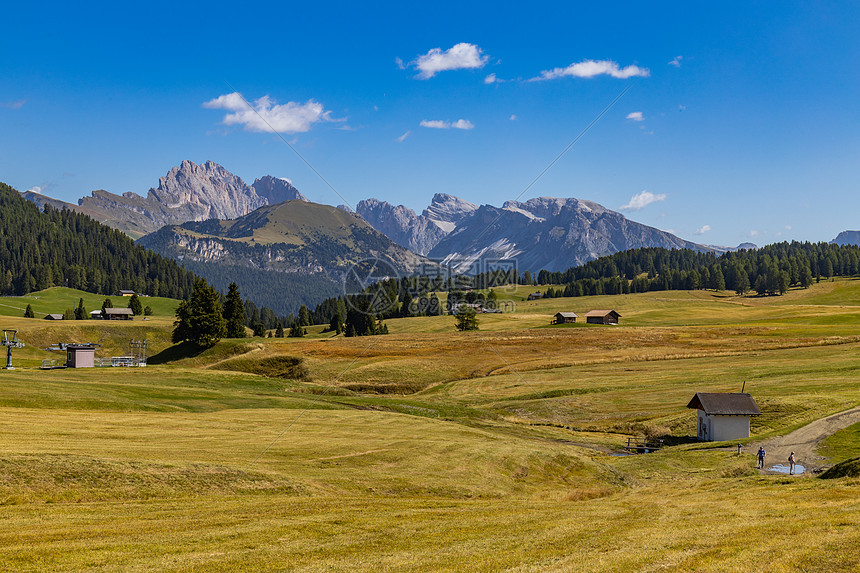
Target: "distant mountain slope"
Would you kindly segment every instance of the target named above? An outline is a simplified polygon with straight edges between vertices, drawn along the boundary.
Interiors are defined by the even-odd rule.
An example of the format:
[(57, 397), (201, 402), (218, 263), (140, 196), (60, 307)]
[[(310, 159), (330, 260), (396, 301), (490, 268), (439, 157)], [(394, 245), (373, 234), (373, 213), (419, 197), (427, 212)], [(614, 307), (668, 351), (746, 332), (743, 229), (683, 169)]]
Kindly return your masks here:
[(838, 245), (860, 245), (860, 231), (856, 231), (846, 230), (847, 231), (840, 232), (838, 236), (831, 242)]
[[(298, 200), (294, 200), (274, 205), (264, 206), (245, 216), (232, 220), (212, 220), (168, 226), (140, 239), (139, 243), (162, 254), (184, 262), (208, 278), (222, 275), (224, 267), (232, 268), (237, 283), (244, 294), (278, 312), (290, 312), (296, 303), (280, 293), (280, 300), (269, 300), (277, 281), (288, 281), (294, 295), (307, 303), (318, 302), (333, 293), (331, 285), (342, 284), (344, 275), (352, 263), (366, 259), (384, 258), (399, 272), (407, 273), (426, 260), (396, 244), (355, 215), (334, 207)], [(248, 276), (240, 272), (243, 268), (253, 270), (254, 285)], [(309, 287), (299, 294), (304, 278)], [(268, 272), (265, 277), (256, 271)]]
[(430, 258), (442, 260), (464, 271), (476, 260), (488, 258), (516, 259), (520, 271), (539, 270), (560, 271), (602, 256), (638, 247), (662, 247), (670, 249), (690, 249), (701, 252), (712, 252), (713, 249), (684, 240), (667, 232), (635, 222), (594, 202), (575, 199), (544, 198), (531, 199), (524, 203), (509, 201), (500, 208), (488, 205), (482, 206), (459, 222), (454, 230), (435, 246), (429, 253)]
[(0, 294), (20, 295), (54, 286), (64, 286), (101, 294), (114, 294), (120, 289), (133, 289), (143, 293), (173, 298), (184, 298), (190, 291), (196, 276), (172, 261), (134, 244), (129, 237), (80, 213), (66, 209), (56, 209), (53, 203), (45, 201), (50, 207), (44, 213), (35, 204), (7, 185), (0, 183)]
[(282, 178), (277, 178), (268, 175), (257, 179), (252, 186), (257, 194), (267, 200), (268, 204), (272, 205), (290, 200), (298, 200), (307, 201), (307, 198), (296, 189), (289, 180)]
[(402, 205), (394, 206), (384, 201), (369, 199), (360, 201), (356, 207), (357, 213), (377, 230), (383, 233), (400, 245), (422, 255), (429, 253), (438, 242), (451, 232), (462, 219), (479, 207), (447, 194), (435, 194), (430, 206), (417, 216), (413, 210)]

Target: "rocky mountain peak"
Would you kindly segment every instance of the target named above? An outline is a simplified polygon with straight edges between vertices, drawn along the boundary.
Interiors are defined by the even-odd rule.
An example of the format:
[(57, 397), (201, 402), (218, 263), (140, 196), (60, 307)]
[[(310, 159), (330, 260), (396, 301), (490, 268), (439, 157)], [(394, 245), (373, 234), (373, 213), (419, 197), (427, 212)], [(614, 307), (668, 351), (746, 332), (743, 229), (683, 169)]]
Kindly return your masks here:
[(290, 200), (297, 200), (308, 201), (306, 197), (299, 192), (297, 188), (293, 186), (291, 181), (285, 178), (277, 178), (267, 174), (266, 176), (256, 179), (252, 187), (257, 194), (267, 200), (269, 204), (275, 204)]
[(438, 193), (433, 196), (430, 206), (422, 212), (422, 216), (430, 220), (442, 229), (446, 234), (451, 232), (459, 221), (469, 214), (477, 210), (478, 206), (469, 202), (445, 193)]
[(193, 219), (198, 220), (214, 218), (231, 219), (241, 216), (267, 204), (267, 200), (260, 196), (239, 177), (231, 173), (217, 163), (210, 161), (198, 165), (188, 160), (183, 160), (180, 165), (170, 169), (166, 176), (159, 178), (158, 187), (149, 190), (148, 199), (153, 200), (168, 208), (176, 208), (181, 207), (194, 213)]

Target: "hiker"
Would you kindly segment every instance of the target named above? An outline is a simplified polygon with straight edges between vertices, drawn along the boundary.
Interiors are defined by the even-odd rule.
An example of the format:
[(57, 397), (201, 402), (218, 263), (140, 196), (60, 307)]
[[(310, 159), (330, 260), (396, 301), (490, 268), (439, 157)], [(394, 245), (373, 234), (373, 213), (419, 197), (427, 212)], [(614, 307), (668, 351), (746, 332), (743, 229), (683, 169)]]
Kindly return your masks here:
[(759, 469), (763, 469), (765, 456), (765, 450), (761, 447), (760, 447), (757, 453), (758, 461), (758, 467)]
[(788, 460), (790, 468), (789, 474), (792, 475), (795, 467), (796, 461), (794, 452), (791, 452), (789, 457)]

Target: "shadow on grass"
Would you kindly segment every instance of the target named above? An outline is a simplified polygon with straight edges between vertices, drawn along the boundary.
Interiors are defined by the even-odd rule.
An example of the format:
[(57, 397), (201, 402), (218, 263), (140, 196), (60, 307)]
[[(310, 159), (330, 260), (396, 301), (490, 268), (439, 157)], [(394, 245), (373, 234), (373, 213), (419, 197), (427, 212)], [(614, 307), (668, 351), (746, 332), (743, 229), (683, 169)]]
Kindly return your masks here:
[(167, 348), (147, 359), (148, 364), (156, 365), (163, 364), (187, 358), (192, 358), (198, 356), (206, 350), (206, 347), (200, 346), (195, 343), (189, 341), (185, 341), (181, 343)]
[(697, 443), (698, 441), (697, 436), (683, 436), (665, 435), (660, 437), (663, 442), (663, 446), (676, 446), (686, 444)]

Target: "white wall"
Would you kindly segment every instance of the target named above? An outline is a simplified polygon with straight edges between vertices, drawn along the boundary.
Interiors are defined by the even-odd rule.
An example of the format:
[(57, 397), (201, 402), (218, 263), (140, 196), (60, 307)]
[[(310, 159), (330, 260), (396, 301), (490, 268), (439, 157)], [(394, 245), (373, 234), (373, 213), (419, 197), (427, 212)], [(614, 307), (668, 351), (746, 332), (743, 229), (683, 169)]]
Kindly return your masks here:
[(723, 441), (747, 438), (750, 434), (750, 425), (749, 416), (706, 415), (703, 410), (697, 410), (697, 436), (700, 441)]

